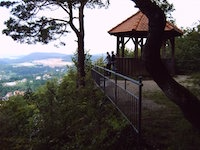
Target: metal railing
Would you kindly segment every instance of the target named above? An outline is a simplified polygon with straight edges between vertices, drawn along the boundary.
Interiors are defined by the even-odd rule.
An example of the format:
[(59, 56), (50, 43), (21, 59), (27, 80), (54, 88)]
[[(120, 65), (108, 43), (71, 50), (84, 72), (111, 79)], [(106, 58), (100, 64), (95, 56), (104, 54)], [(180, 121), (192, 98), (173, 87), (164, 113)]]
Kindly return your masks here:
[(120, 74), (114, 71), (109, 70), (103, 67), (98, 66), (94, 66), (92, 69), (92, 76), (94, 80), (96, 83), (109, 99), (122, 114), (127, 120), (130, 123), (138, 137), (140, 140), (141, 132), (141, 111), (142, 91), (142, 79), (143, 78), (139, 77), (138, 81)]

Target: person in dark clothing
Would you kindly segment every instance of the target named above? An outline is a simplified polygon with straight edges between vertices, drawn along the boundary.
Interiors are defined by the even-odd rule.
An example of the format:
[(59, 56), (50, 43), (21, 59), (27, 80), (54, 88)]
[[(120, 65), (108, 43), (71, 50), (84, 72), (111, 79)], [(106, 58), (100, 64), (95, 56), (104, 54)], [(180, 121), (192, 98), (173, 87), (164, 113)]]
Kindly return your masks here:
[(111, 54), (112, 54), (111, 59), (111, 66), (113, 71), (117, 70), (116, 69), (115, 63), (116, 63), (114, 51), (112, 51)]
[[(111, 67), (111, 57), (108, 51), (107, 54), (105, 61), (106, 59), (106, 69), (109, 69), (110, 71)], [(108, 72), (105, 74), (110, 75), (110, 73)]]

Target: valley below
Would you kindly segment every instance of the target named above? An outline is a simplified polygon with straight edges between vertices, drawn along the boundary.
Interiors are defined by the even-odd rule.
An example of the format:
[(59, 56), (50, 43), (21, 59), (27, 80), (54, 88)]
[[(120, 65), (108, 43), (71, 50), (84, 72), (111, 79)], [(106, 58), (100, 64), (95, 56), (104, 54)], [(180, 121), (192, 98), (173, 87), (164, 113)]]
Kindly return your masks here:
[(59, 81), (67, 72), (68, 67), (73, 65), (72, 60), (71, 62), (72, 55), (68, 55), (53, 53), (35, 53), (16, 59), (0, 59), (0, 99), (2, 100), (6, 100), (10, 97), (14, 95), (23, 95), (27, 90), (31, 90), (34, 91), (40, 86), (45, 84), (48, 80), (52, 80), (55, 79)]

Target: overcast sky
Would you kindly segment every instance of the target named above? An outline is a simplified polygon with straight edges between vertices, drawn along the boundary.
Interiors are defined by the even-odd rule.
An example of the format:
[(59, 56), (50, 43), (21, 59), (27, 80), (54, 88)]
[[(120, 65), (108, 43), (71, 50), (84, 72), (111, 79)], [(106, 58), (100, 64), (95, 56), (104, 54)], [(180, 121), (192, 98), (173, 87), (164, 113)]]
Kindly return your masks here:
[[(107, 32), (112, 28), (118, 24), (138, 11), (138, 9), (134, 7), (134, 3), (130, 0), (111, 0), (111, 4), (108, 9), (99, 9), (85, 10), (85, 49), (89, 50), (90, 54), (103, 54), (109, 51), (115, 51), (116, 47), (116, 39), (114, 36), (110, 36)], [(32, 45), (22, 44), (15, 42), (9, 37), (4, 36), (0, 32), (0, 46), (1, 44), (0, 53), (0, 57), (13, 57), (21, 55), (25, 55), (34, 52), (56, 52), (69, 54), (73, 54), (77, 47), (76, 38), (72, 32), (65, 38), (66, 42), (66, 46), (64, 47), (57, 48), (51, 43), (47, 45), (40, 45), (42, 44)], [(176, 24), (179, 28), (182, 27), (186, 28), (187, 27), (191, 27), (195, 26), (195, 23), (199, 22), (200, 18), (200, 10), (199, 8), (200, 4), (200, 0), (167, 0), (174, 4), (175, 10), (172, 15), (176, 20)], [(0, 31), (4, 28), (3, 22), (8, 19), (9, 15), (8, 10), (4, 8), (0, 8), (0, 11), (2, 15), (0, 18)]]

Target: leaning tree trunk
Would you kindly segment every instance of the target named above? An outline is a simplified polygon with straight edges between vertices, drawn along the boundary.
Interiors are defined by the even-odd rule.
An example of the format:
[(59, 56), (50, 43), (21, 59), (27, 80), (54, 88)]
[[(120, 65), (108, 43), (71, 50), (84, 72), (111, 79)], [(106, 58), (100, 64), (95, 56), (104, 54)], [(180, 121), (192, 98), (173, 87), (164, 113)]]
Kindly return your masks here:
[(164, 33), (164, 29), (166, 24), (166, 19), (164, 13), (155, 3), (150, 0), (131, 0), (135, 2), (137, 7), (148, 17), (149, 21), (149, 31), (146, 43), (143, 52), (142, 57), (145, 64), (147, 70), (158, 85), (169, 99), (170, 99), (179, 106), (183, 113), (186, 119), (191, 122), (192, 125), (200, 130), (200, 102), (197, 97), (196, 97), (184, 87), (182, 86), (178, 83), (172, 78), (163, 64), (160, 57), (160, 49), (162, 45), (162, 41)]

